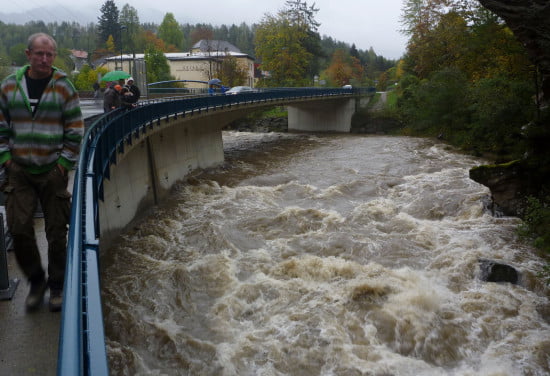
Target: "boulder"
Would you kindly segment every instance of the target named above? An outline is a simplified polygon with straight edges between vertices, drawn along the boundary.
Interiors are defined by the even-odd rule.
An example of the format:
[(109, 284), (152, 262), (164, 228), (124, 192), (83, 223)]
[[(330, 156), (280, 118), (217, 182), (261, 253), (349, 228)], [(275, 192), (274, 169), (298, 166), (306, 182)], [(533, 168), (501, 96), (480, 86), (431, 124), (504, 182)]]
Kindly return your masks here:
[(519, 216), (523, 209), (526, 195), (526, 184), (527, 180), (525, 171), (521, 166), (520, 160), (509, 163), (496, 165), (485, 165), (472, 168), (468, 173), (471, 179), (489, 188), (492, 195), (493, 206), (492, 208), (493, 214), (500, 214), (508, 216)]
[(479, 260), (481, 272), (481, 280), (488, 282), (506, 282), (514, 284), (518, 284), (519, 278), (519, 274), (517, 270), (513, 267), (508, 265), (496, 262), (491, 260), (483, 259)]

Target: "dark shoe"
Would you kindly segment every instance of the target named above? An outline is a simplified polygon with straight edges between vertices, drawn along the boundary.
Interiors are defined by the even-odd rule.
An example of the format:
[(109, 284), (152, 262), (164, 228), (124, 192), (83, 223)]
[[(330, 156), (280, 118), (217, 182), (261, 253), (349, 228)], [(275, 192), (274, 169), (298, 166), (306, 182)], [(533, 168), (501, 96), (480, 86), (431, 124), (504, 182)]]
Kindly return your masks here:
[(36, 310), (42, 304), (44, 295), (47, 287), (47, 283), (45, 280), (41, 280), (37, 282), (31, 282), (30, 290), (25, 302), (27, 310)]
[(55, 289), (51, 288), (50, 291), (49, 306), (49, 310), (52, 312), (57, 312), (61, 310), (62, 308), (63, 297), (63, 293), (62, 289)]

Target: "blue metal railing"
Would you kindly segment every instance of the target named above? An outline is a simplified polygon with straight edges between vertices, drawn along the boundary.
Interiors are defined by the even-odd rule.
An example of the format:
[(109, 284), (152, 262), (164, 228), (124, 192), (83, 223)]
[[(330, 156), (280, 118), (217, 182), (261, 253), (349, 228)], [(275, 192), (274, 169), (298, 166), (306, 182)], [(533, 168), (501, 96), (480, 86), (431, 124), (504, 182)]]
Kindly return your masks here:
[(68, 253), (57, 370), (58, 376), (95, 375), (104, 376), (109, 375), (105, 341), (100, 291), (99, 252), (100, 227), (98, 209), (98, 200), (103, 200), (103, 180), (109, 178), (110, 164), (116, 163), (116, 153), (124, 151), (125, 145), (130, 144), (169, 117), (188, 116), (215, 108), (222, 108), (243, 104), (255, 104), (281, 100), (286, 103), (301, 99), (312, 98), (372, 94), (372, 89), (312, 88), (283, 88), (258, 92), (223, 96), (207, 96), (183, 99), (179, 98), (161, 99), (146, 101), (130, 111), (117, 110), (103, 116), (94, 122), (85, 133), (79, 158), (75, 172), (73, 191), (73, 200), (68, 240)]

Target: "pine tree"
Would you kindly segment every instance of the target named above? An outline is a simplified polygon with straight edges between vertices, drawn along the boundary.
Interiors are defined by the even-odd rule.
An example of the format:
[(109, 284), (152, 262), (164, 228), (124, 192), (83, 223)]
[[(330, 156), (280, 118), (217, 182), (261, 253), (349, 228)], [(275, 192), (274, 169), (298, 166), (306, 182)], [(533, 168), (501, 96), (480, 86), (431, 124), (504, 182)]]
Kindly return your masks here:
[(115, 44), (118, 48), (120, 45), (120, 38), (121, 32), (119, 20), (119, 12), (117, 6), (113, 0), (108, 0), (101, 6), (101, 15), (98, 19), (98, 34), (99, 38), (98, 43), (100, 45), (104, 45), (108, 39), (110, 35), (114, 38)]
[(123, 45), (125, 50), (132, 52), (136, 52), (139, 50), (144, 50), (143, 46), (139, 46), (139, 43), (143, 38), (140, 39), (140, 35), (142, 31), (140, 24), (138, 13), (136, 9), (128, 4), (125, 4), (121, 10), (119, 19), (121, 26), (124, 26), (126, 28), (122, 34), (122, 39)]
[(173, 13), (166, 13), (164, 18), (158, 30), (158, 37), (164, 41), (166, 45), (170, 46), (170, 45), (174, 46), (176, 50), (180, 50), (183, 46), (184, 42), (184, 36), (179, 24), (176, 20)]

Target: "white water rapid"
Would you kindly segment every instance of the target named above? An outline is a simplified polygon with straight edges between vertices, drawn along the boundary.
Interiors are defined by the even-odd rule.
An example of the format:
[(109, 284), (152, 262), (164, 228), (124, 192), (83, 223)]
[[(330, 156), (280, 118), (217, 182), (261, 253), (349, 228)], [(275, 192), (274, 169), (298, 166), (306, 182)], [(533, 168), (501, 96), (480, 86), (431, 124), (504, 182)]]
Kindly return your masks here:
[[(111, 375), (148, 375), (277, 376), (287, 375), (364, 376), (537, 376), (550, 375), (550, 290), (535, 277), (545, 263), (515, 235), (519, 219), (493, 216), (485, 208), (490, 194), (488, 189), (468, 179), (468, 169), (485, 161), (466, 156), (432, 140), (387, 136), (266, 134), (225, 132), (226, 163), (220, 168), (196, 176), (178, 186), (169, 202), (121, 237), (120, 242), (102, 255), (102, 281), (108, 356)], [(490, 259), (511, 265), (520, 272), (520, 284), (481, 282), (479, 259)]]

